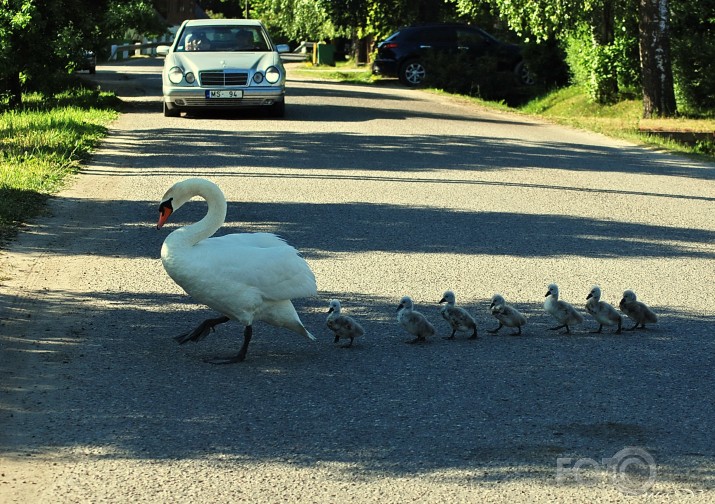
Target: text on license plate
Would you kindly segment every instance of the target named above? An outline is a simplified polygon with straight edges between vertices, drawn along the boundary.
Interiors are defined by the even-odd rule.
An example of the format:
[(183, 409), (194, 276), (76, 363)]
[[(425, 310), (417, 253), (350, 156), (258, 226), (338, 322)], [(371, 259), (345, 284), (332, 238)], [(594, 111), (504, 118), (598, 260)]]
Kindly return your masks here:
[(208, 90), (205, 92), (206, 98), (243, 98), (243, 90)]

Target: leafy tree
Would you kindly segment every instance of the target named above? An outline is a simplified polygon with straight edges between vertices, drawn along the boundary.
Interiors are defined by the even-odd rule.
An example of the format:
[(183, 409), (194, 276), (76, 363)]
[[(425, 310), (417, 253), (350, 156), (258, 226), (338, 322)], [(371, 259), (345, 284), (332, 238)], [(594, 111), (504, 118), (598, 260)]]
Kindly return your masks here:
[(84, 50), (98, 48), (114, 37), (123, 37), (128, 28), (134, 28), (154, 35), (163, 29), (149, 0), (6, 0), (0, 0), (0, 97), (11, 107), (21, 106), (23, 90), (41, 90), (52, 93), (64, 85), (63, 77), (73, 70), (82, 57)]
[[(650, 113), (658, 115), (670, 115), (675, 112), (674, 101), (672, 105), (667, 101), (668, 89), (661, 89), (657, 95), (664, 99), (653, 99), (655, 91), (653, 87), (656, 81), (672, 89), (672, 75), (668, 49), (668, 17), (667, 0), (488, 0), (516, 32), (530, 33), (540, 39), (546, 39), (555, 35), (562, 38), (576, 33), (584, 26), (588, 27), (592, 43), (589, 51), (593, 95), (597, 102), (606, 103), (618, 98), (618, 66), (627, 66), (628, 61), (624, 59), (618, 48), (619, 33), (616, 29), (621, 19), (629, 20), (636, 11), (640, 20), (638, 36), (641, 50), (641, 69), (644, 103), (651, 103), (655, 106)], [(482, 0), (453, 0), (461, 11), (468, 11)], [(654, 7), (656, 11), (658, 22), (652, 22)], [(628, 24), (622, 24), (622, 28), (628, 29)]]
[(678, 95), (692, 111), (715, 110), (715, 0), (683, 0), (670, 3), (672, 20), (671, 38), (674, 73)]
[(326, 12), (316, 0), (254, 0), (251, 5), (252, 10), (251, 17), (259, 18), (264, 22), (272, 33), (276, 33), (289, 40), (321, 40), (334, 37), (336, 31)]

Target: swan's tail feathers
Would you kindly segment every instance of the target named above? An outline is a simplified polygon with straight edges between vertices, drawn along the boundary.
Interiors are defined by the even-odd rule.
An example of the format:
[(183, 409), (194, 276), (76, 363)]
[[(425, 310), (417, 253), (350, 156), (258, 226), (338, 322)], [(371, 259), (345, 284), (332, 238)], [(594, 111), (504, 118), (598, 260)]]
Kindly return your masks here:
[(317, 341), (317, 338), (313, 335), (306, 329), (305, 332), (305, 336), (309, 339), (313, 341)]
[(174, 338), (179, 344), (183, 344), (189, 341), (197, 342), (206, 337), (209, 333), (213, 331), (215, 326), (230, 321), (228, 317), (223, 316), (218, 318), (208, 319), (203, 322), (193, 330), (182, 334)]

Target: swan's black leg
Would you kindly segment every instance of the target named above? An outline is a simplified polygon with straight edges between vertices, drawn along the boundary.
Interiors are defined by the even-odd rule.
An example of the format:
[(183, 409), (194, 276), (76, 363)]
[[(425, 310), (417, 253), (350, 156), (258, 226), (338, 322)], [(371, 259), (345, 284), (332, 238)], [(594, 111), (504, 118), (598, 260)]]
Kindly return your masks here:
[(228, 317), (224, 316), (205, 320), (193, 330), (182, 334), (174, 338), (179, 344), (183, 344), (188, 341), (192, 341), (196, 342), (202, 339), (209, 334), (213, 330), (215, 326), (230, 321)]
[(243, 344), (239, 352), (236, 356), (227, 358), (222, 358), (208, 359), (204, 362), (215, 364), (229, 364), (241, 362), (245, 360), (246, 355), (249, 344), (252, 337), (252, 325), (247, 325), (244, 331), (244, 337)]

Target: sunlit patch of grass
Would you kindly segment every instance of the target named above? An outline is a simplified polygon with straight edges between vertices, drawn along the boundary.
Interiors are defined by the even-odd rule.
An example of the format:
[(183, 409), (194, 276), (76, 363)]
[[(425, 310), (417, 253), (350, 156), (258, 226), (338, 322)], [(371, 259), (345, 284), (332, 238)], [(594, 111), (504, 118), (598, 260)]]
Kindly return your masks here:
[(612, 105), (600, 105), (592, 102), (581, 88), (575, 86), (556, 90), (543, 97), (533, 100), (521, 108), (522, 112), (540, 116), (557, 123), (604, 134), (673, 151), (689, 154), (701, 154), (711, 157), (715, 154), (712, 135), (696, 143), (683, 143), (654, 134), (654, 132), (682, 132), (715, 133), (715, 119), (699, 117), (695, 118), (684, 116), (672, 118), (642, 119), (643, 105), (641, 100), (625, 100)]
[(117, 117), (119, 103), (113, 95), (85, 89), (76, 89), (50, 98), (35, 94), (25, 96), (23, 109), (6, 111), (0, 114), (0, 241), (5, 240), (13, 235), (18, 225), (34, 217), (41, 211), (46, 196), (60, 190), (67, 176), (77, 172), (82, 161), (87, 159), (91, 151), (107, 133), (106, 125)]

